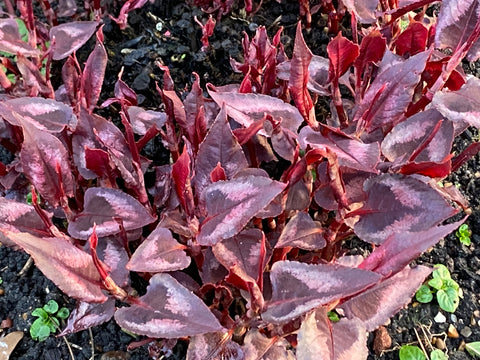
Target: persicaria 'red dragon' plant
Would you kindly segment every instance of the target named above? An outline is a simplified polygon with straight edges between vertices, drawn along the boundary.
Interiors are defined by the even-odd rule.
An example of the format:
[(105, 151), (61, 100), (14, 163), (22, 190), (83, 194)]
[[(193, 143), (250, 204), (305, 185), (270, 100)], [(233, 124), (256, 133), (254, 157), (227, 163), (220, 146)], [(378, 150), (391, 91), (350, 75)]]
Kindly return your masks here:
[[(462, 59), (474, 60), (480, 57), (478, 3), (444, 0), (437, 18), (426, 15), (425, 0), (397, 8), (373, 1), (343, 1), (353, 20), (362, 24), (362, 32), (353, 31), (351, 40), (339, 33), (328, 43), (328, 59), (311, 54), (299, 23), (292, 58), (288, 59), (280, 41), (281, 30), (270, 40), (262, 26), (252, 39), (243, 39), (244, 61), (231, 60), (234, 70), (245, 73), (242, 84), (219, 87), (207, 84), (208, 98), (204, 98), (198, 76), (183, 101), (175, 91), (168, 69), (160, 65), (164, 73), (163, 86), (158, 86), (165, 112), (138, 108), (136, 93), (119, 76), (113, 97), (103, 104), (118, 108), (123, 132), (111, 121), (95, 113), (107, 62), (101, 26), (96, 22), (73, 22), (51, 27), (47, 37), (23, 42), (14, 18), (0, 19), (1, 50), (18, 57), (1, 71), (5, 93), (0, 96), (1, 144), (16, 156), (11, 164), (0, 164), (0, 182), (5, 196), (0, 199), (0, 241), (5, 245), (28, 252), (45, 275), (78, 302), (62, 334), (83, 330), (114, 318), (125, 330), (156, 339), (190, 338), (187, 359), (259, 359), (263, 357), (310, 359), (366, 359), (366, 333), (383, 324), (410, 299), (433, 269), (425, 266), (410, 267), (409, 262), (464, 222), (440, 224), (463, 209), (468, 215), (469, 207), (456, 188), (437, 185), (480, 149), (476, 142), (454, 158), (451, 150), (453, 139), (469, 126), (479, 126), (476, 110), (480, 105), (480, 80), (465, 76), (460, 66)], [(161, 166), (141, 154), (144, 144), (159, 135), (173, 160)], [(351, 255), (345, 244), (352, 235), (373, 246), (367, 257)], [(63, 85), (53, 92), (48, 69), (52, 61), (63, 60)], [(82, 68), (74, 52), (95, 33), (98, 41)], [(133, 271), (150, 282), (143, 297), (135, 294), (128, 278)], [(325, 121), (317, 119), (314, 104), (320, 96), (330, 103), (330, 115)], [(341, 320), (332, 324), (327, 314), (335, 309)], [(6, 82), (5, 71), (15, 73), (16, 83)], [(265, 163), (277, 164), (276, 173), (267, 173)], [(39, 72), (43, 59), (47, 59), (47, 74)], [(25, 202), (25, 192), (32, 192), (32, 206)], [(144, 175), (153, 175), (155, 181), (148, 185)], [(126, 306), (117, 309), (114, 301), (121, 300)]]

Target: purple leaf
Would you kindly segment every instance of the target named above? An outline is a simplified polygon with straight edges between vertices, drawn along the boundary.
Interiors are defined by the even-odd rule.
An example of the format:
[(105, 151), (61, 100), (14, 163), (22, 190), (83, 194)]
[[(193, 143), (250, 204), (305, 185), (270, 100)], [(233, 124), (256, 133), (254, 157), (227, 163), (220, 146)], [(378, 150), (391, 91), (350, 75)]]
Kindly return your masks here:
[(0, 51), (2, 51), (15, 55), (18, 53), (22, 54), (24, 56), (36, 56), (40, 55), (40, 51), (29, 44), (22, 40), (19, 30), (17, 22), (15, 19), (5, 18), (7, 19), (0, 19)]
[[(386, 135), (381, 145), (382, 152), (389, 161), (393, 162), (400, 159), (409, 160), (414, 160), (415, 162), (428, 161), (439, 162), (449, 155), (452, 146), (454, 135), (454, 130), (452, 122), (448, 121), (444, 121), (444, 117), (437, 111), (433, 109), (428, 110), (418, 113), (397, 125)], [(411, 157), (421, 145), (425, 147), (412, 159)], [(437, 125), (440, 126), (433, 138), (428, 139)], [(430, 141), (425, 144), (426, 139)]]
[(376, 285), (364, 292), (350, 299), (338, 307), (344, 310), (346, 316), (350, 319), (355, 318), (361, 320), (367, 331), (373, 331), (379, 326), (384, 324), (403, 307), (409, 303), (412, 297), (428, 275), (432, 272), (432, 269), (424, 266), (419, 266), (412, 268), (408, 266), (400, 272)]
[(195, 188), (197, 194), (201, 194), (204, 188), (211, 183), (210, 174), (219, 163), (224, 170), (227, 180), (231, 179), (241, 170), (248, 167), (248, 163), (241, 147), (236, 139), (233, 135), (229, 125), (226, 113), (226, 106), (223, 106), (214, 123), (209, 130), (204, 140), (200, 145), (197, 155), (195, 165), (195, 176), (193, 180)]
[[(7, 199), (3, 197), (0, 197), (0, 228), (6, 230), (13, 232), (26, 232), (39, 237), (45, 237), (50, 235), (49, 229), (35, 210), (33, 206)], [(0, 242), (4, 245), (12, 247), (17, 246), (1, 233), (0, 232)], [(45, 215), (50, 219), (51, 215), (45, 212)]]
[(166, 114), (162, 112), (155, 111), (149, 110), (145, 110), (139, 107), (135, 106), (129, 106), (127, 110), (128, 111), (128, 115), (132, 124), (132, 127), (135, 133), (141, 135), (145, 135), (148, 130), (154, 126), (158, 129), (161, 129), (164, 125), (166, 121)]
[(24, 140), (20, 154), (21, 161), (24, 173), (38, 191), (51, 205), (66, 204), (67, 200), (65, 196), (72, 197), (74, 193), (74, 186), (72, 172), (70, 165), (69, 153), (60, 140), (50, 133), (40, 130), (26, 122), (22, 124)]
[(381, 246), (376, 247), (374, 251), (363, 261), (359, 268), (374, 271), (386, 277), (394, 274), (400, 271), (413, 260), (418, 257), (424, 252), (435, 245), (439, 240), (455, 230), (463, 223), (465, 219), (460, 221), (443, 226), (439, 226), (418, 232), (401, 232), (392, 234)]
[(139, 303), (131, 306), (118, 309), (115, 315), (115, 319), (122, 328), (134, 333), (154, 338), (177, 338), (224, 330), (218, 321), (208, 308), (198, 297), (181, 285), (170, 275), (159, 273), (151, 278), (146, 294), (138, 299)]
[[(235, 236), (231, 238), (223, 240), (212, 247), (212, 250), (215, 256), (218, 260), (227, 270), (236, 265), (243, 269), (250, 277), (256, 280), (263, 273), (266, 263), (265, 248), (262, 249), (262, 239), (264, 235), (262, 231), (258, 229), (246, 229)], [(260, 261), (263, 256), (263, 264), (260, 264)]]
[(72, 312), (69, 318), (66, 326), (58, 336), (62, 336), (91, 328), (95, 326), (98, 326), (110, 320), (113, 316), (115, 312), (115, 298), (108, 298), (108, 300), (100, 304), (92, 304), (85, 302), (78, 302), (76, 307)]
[(208, 216), (201, 225), (200, 231), (197, 237), (197, 241), (200, 245), (211, 246), (222, 240), (233, 236), (239, 232), (248, 222), (253, 217), (268, 205), (287, 185), (261, 176), (246, 176), (227, 181), (219, 181), (208, 186), (202, 194), (202, 199), (205, 203)]
[(328, 318), (326, 308), (322, 307), (308, 314), (302, 323), (298, 334), (297, 357), (298, 360), (337, 360), (366, 359), (368, 355), (367, 340), (367, 333), (362, 325), (360, 321), (342, 319), (338, 322), (332, 324)]
[(25, 97), (7, 100), (0, 102), (0, 115), (13, 125), (21, 126), (18, 116), (22, 119), (22, 122), (27, 122), (42, 130), (54, 133), (60, 132), (66, 127), (72, 130), (75, 128), (77, 120), (73, 113), (72, 109), (64, 104), (51, 99), (45, 99), (37, 97)]
[(299, 140), (302, 147), (305, 150), (309, 144), (313, 149), (328, 149), (336, 154), (338, 158), (339, 165), (362, 171), (377, 173), (376, 166), (380, 159), (380, 151), (378, 143), (365, 144), (358, 140), (351, 139), (347, 137), (341, 136), (331, 132), (324, 135), (320, 132), (315, 131), (309, 127), (305, 127), (300, 131)]
[(380, 127), (397, 122), (401, 119), (408, 106), (412, 100), (414, 90), (420, 80), (421, 74), (425, 68), (426, 62), (432, 51), (425, 51), (413, 56), (406, 60), (402, 61), (390, 52), (386, 51), (381, 64), (379, 73), (366, 92), (365, 95), (359, 104), (353, 120), (357, 122), (357, 129), (366, 129), (369, 133)]
[[(476, 0), (466, 0), (462, 1), (450, 0), (443, 0), (436, 27), (435, 38), (435, 46), (438, 48), (449, 48), (453, 50), (465, 43), (473, 31), (478, 20), (480, 9), (480, 3)], [(476, 41), (466, 56), (468, 61), (476, 61), (480, 56), (480, 42)]]
[(304, 212), (300, 212), (290, 219), (290, 220), (282, 232), (275, 248), (280, 248), (289, 246), (309, 250), (316, 250), (321, 249), (327, 245), (323, 235), (323, 231), (321, 225), (315, 222), (310, 216), (310, 215)]
[(190, 341), (187, 351), (186, 360), (213, 360), (217, 359), (228, 360), (245, 360), (244, 352), (243, 351), (239, 344), (231, 340), (231, 336), (227, 333), (216, 332), (216, 333), (203, 334), (194, 336)]
[(460, 125), (465, 122), (480, 129), (480, 80), (474, 77), (469, 77), (466, 84), (465, 83), (459, 91), (447, 91), (437, 92), (434, 96), (432, 102), (432, 106), (448, 119), (456, 124)]
[(330, 264), (320, 264), (314, 265), (291, 261), (277, 261), (272, 267), (270, 275), (273, 289), (272, 298), (267, 305), (267, 309), (262, 315), (263, 320), (276, 324), (285, 323), (315, 308), (356, 293), (379, 281), (381, 276), (373, 272)]
[(121, 219), (125, 230), (129, 230), (138, 229), (155, 221), (155, 219), (136, 199), (120, 190), (98, 187), (100, 188), (88, 188), (85, 193), (84, 200), (84, 210), (79, 214), (69, 223), (68, 230), (71, 236), (79, 239), (86, 240), (93, 233), (93, 225), (96, 224), (96, 232), (98, 237), (102, 237), (119, 233), (120, 229), (116, 218)]
[(74, 21), (55, 26), (50, 29), (50, 39), (55, 38), (55, 43), (53, 47), (53, 60), (60, 60), (66, 57), (84, 45), (93, 34), (98, 26), (98, 22), (92, 21)]
[(385, 174), (373, 178), (367, 179), (364, 184), (364, 190), (367, 194), (367, 200), (361, 210), (366, 212), (355, 225), (355, 233), (364, 241), (380, 244), (393, 234), (407, 231), (412, 232), (418, 232), (430, 229), (449, 217), (453, 216), (456, 212), (439, 193), (423, 182), (411, 176), (403, 176), (391, 174)]
[[(101, 41), (97, 39), (97, 44), (89, 56), (85, 65), (81, 81), (81, 89), (83, 93), (83, 97), (87, 110), (91, 113), (95, 107), (98, 101), (102, 87), (108, 58), (105, 48)], [(97, 38), (103, 38), (103, 34), (101, 28), (97, 32)]]
[(200, 79), (198, 74), (194, 73), (195, 79), (190, 92), (185, 99), (184, 103), (186, 118), (186, 123), (190, 125), (187, 128), (187, 137), (193, 145), (195, 150), (198, 150), (198, 146), (203, 140), (207, 132), (207, 122), (205, 116), (205, 108), (203, 95), (203, 91), (200, 86)]
[(64, 238), (42, 238), (34, 236), (28, 233), (17, 233), (6, 230), (1, 230), (8, 238), (26, 251), (34, 260), (37, 267), (41, 270), (44, 275), (52, 281), (64, 292), (69, 296), (85, 302), (96, 302), (101, 303), (106, 301), (107, 297), (103, 294), (101, 285), (102, 281), (97, 269), (94, 264), (90, 255), (76, 247), (68, 240)]
[(175, 240), (168, 229), (157, 227), (142, 243), (135, 251), (127, 265), (127, 269), (138, 272), (149, 272), (153, 273), (180, 270), (186, 268), (190, 263), (190, 259), (183, 251), (186, 247)]
[(285, 102), (280, 99), (265, 95), (259, 94), (243, 94), (235, 92), (225, 92), (215, 91), (208, 87), (208, 92), (211, 97), (220, 107), (225, 103), (227, 115), (231, 117), (237, 122), (246, 127), (263, 118), (265, 113), (269, 114), (276, 120), (281, 122), (281, 126), (290, 130), (296, 133), (298, 128), (303, 121), (303, 117), (295, 107)]
[[(117, 237), (111, 236), (113, 237), (104, 237), (99, 240), (96, 252), (101, 261), (103, 261), (110, 269), (109, 274), (112, 279), (118, 286), (123, 287), (129, 285), (129, 271), (125, 268), (129, 260), (129, 257), (120, 239)], [(87, 242), (89, 251), (90, 251), (89, 242)]]
[(296, 358), (291, 350), (287, 350), (290, 346), (286, 340), (280, 337), (268, 338), (255, 328), (251, 328), (247, 333), (244, 339), (244, 344), (242, 347), (245, 354), (245, 360), (292, 360)]

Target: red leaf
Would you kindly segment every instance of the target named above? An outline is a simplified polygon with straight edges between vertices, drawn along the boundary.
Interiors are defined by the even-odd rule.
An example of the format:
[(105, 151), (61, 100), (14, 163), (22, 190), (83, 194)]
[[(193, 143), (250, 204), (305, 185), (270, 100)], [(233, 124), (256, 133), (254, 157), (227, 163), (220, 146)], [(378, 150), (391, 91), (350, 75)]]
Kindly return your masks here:
[(297, 360), (316, 360), (320, 359), (337, 360), (364, 359), (368, 358), (367, 337), (367, 333), (362, 325), (360, 321), (343, 319), (335, 323), (331, 323), (328, 318), (326, 308), (322, 307), (307, 315), (300, 328), (298, 335)]
[(55, 38), (55, 43), (53, 47), (53, 60), (60, 60), (66, 57), (84, 45), (93, 34), (98, 26), (98, 22), (92, 21), (74, 21), (55, 26), (50, 29), (50, 39)]
[(391, 53), (387, 51), (383, 58), (379, 73), (366, 92), (365, 95), (359, 104), (353, 120), (357, 122), (357, 131), (365, 129), (370, 132), (385, 125), (398, 122), (403, 116), (405, 111), (412, 100), (412, 96), (415, 88), (420, 80), (421, 74), (425, 68), (426, 62), (432, 51), (425, 51), (411, 57), (404, 61), (397, 58)]
[(172, 177), (175, 183), (175, 187), (177, 195), (183, 208), (187, 215), (192, 216), (194, 211), (194, 202), (192, 189), (191, 184), (191, 172), (190, 165), (191, 163), (190, 156), (187, 150), (187, 145), (185, 145), (182, 154), (172, 166)]
[(231, 340), (231, 336), (227, 333), (217, 332), (215, 333), (203, 334), (194, 336), (190, 341), (187, 351), (186, 360), (214, 360), (218, 359), (227, 360), (246, 360), (242, 349), (239, 344)]
[[(33, 125), (39, 129), (54, 133), (60, 132), (67, 127), (73, 130), (76, 125), (76, 119), (71, 108), (60, 102), (50, 99), (45, 99), (38, 97), (23, 97), (21, 98), (16, 98), (0, 102), (0, 115), (13, 125), (21, 126), (23, 122), (27, 122)], [(17, 119), (20, 115), (22, 122)]]
[(286, 348), (290, 348), (290, 344), (284, 339), (278, 337), (268, 338), (255, 328), (251, 328), (247, 333), (244, 339), (243, 349), (245, 354), (245, 360), (256, 360), (260, 359), (271, 360), (273, 359), (278, 360), (287, 360), (296, 359), (292, 351)]
[(202, 45), (201, 51), (207, 51), (209, 47), (209, 42), (208, 38), (213, 35), (213, 33), (216, 22), (210, 14), (209, 18), (205, 24), (205, 25), (200, 22), (197, 17), (198, 16), (194, 16), (194, 19), (197, 24), (201, 27), (202, 31), (202, 35), (201, 39)]
[(202, 245), (211, 246), (222, 240), (236, 235), (248, 222), (253, 217), (267, 206), (287, 185), (261, 176), (246, 176), (227, 181), (220, 181), (212, 184), (205, 189), (201, 196), (205, 203), (208, 216), (201, 225), (200, 231), (197, 237), (197, 242)]
[(240, 171), (249, 166), (241, 147), (233, 135), (227, 119), (226, 109), (225, 105), (217, 116), (214, 122), (204, 140), (200, 145), (195, 162), (195, 176), (193, 180), (195, 188), (197, 194), (201, 194), (204, 188), (212, 182), (210, 176), (218, 164), (222, 167), (225, 173), (225, 179), (231, 179)]
[(139, 107), (135, 106), (129, 106), (127, 110), (130, 121), (133, 129), (135, 133), (141, 135), (145, 135), (149, 129), (155, 126), (159, 130), (163, 127), (166, 121), (166, 114), (162, 112), (155, 111), (149, 110), (145, 110)]
[(96, 233), (100, 237), (116, 234), (120, 232), (119, 224), (115, 219), (120, 218), (126, 231), (130, 230), (139, 229), (146, 225), (152, 223), (155, 219), (136, 199), (120, 190), (98, 187), (100, 188), (88, 188), (85, 193), (84, 200), (84, 210), (79, 214), (69, 223), (68, 230), (71, 235), (76, 238), (86, 240), (93, 233), (93, 225), (96, 224)]
[(380, 244), (386, 241), (392, 234), (404, 232), (418, 232), (430, 229), (457, 212), (450, 206), (440, 194), (422, 181), (410, 176), (401, 176), (393, 174), (386, 174), (365, 180), (364, 190), (367, 194), (367, 200), (362, 209), (365, 213), (355, 225), (355, 233), (364, 241)]
[[(435, 40), (435, 46), (438, 48), (449, 48), (453, 50), (465, 43), (473, 31), (478, 20), (478, 14), (480, 7), (478, 0), (467, 0), (459, 2), (455, 0), (443, 0), (436, 27)], [(468, 52), (467, 61), (476, 61), (480, 56), (480, 43), (478, 40)]]
[(338, 307), (344, 310), (346, 316), (351, 319), (355, 318), (361, 320), (367, 331), (373, 331), (379, 326), (384, 324), (403, 307), (409, 303), (412, 297), (424, 281), (427, 276), (431, 273), (432, 269), (424, 266), (419, 266), (412, 268), (407, 266), (402, 271), (362, 293), (350, 299)]
[(480, 80), (474, 77), (470, 77), (460, 90), (456, 91), (447, 91), (437, 92), (434, 96), (432, 102), (432, 106), (448, 119), (458, 126), (465, 122), (480, 129)]
[(212, 99), (221, 107), (225, 104), (227, 114), (240, 124), (247, 127), (254, 123), (257, 120), (263, 119), (266, 113), (272, 116), (274, 120), (281, 121), (281, 126), (297, 133), (298, 128), (303, 121), (303, 117), (295, 107), (286, 103), (280, 99), (265, 95), (259, 94), (241, 94), (237, 92), (226, 92), (214, 91), (209, 87), (208, 92)]
[(348, 167), (354, 169), (367, 172), (378, 173), (376, 167), (380, 159), (380, 153), (379, 144), (375, 142), (369, 144), (365, 144), (358, 140), (350, 138), (333, 133), (328, 133), (324, 136), (321, 132), (317, 132), (308, 127), (304, 127), (300, 132), (299, 139), (302, 148), (306, 149), (309, 144), (313, 149), (318, 149), (324, 157), (327, 149), (336, 154), (340, 166)]
[(411, 56), (423, 51), (424, 51), (427, 44), (428, 36), (428, 30), (426, 26), (419, 22), (414, 21), (410, 23), (408, 27), (399, 35), (395, 42), (396, 52), (397, 54), (402, 56), (407, 55)]
[(68, 240), (64, 238), (42, 238), (34, 236), (28, 233), (17, 233), (6, 230), (2, 230), (5, 236), (22, 248), (33, 257), (36, 265), (46, 277), (53, 281), (59, 288), (69, 296), (87, 302), (105, 302), (107, 298), (102, 291), (100, 275), (94, 265), (90, 255), (76, 247)]
[(127, 266), (130, 271), (143, 272), (149, 272), (153, 273), (160, 272), (174, 271), (183, 269), (189, 266), (190, 260), (183, 250), (187, 247), (178, 243), (172, 236), (169, 230), (165, 228), (157, 227), (140, 245), (133, 254)]
[(195, 335), (223, 330), (222, 326), (204, 303), (190, 291), (181, 285), (170, 275), (160, 273), (153, 276), (150, 281), (146, 294), (138, 299), (138, 304), (118, 309), (115, 315), (115, 319), (122, 328), (134, 333), (155, 338), (176, 338)]
[(74, 57), (70, 56), (65, 62), (62, 68), (62, 78), (65, 89), (66, 94), (73, 108), (79, 100), (79, 95), (81, 84), (81, 72)]
[[(392, 162), (402, 160), (414, 160), (417, 162), (426, 161), (439, 162), (444, 160), (450, 153), (452, 147), (454, 135), (454, 128), (452, 122), (443, 120), (444, 118), (439, 112), (433, 109), (428, 110), (418, 113), (397, 125), (386, 135), (381, 145), (382, 152), (388, 160)], [(438, 125), (439, 127), (435, 133), (432, 139), (431, 134)], [(418, 152), (419, 148), (422, 151)], [(414, 158), (411, 157), (415, 154)]]
[(261, 240), (265, 236), (261, 230), (257, 229), (246, 229), (235, 236), (231, 238), (223, 240), (212, 247), (212, 250), (215, 256), (218, 260), (227, 270), (236, 265), (243, 269), (252, 279), (259, 279), (260, 275), (263, 274), (266, 265), (265, 250), (266, 252), (264, 241)]
[(187, 137), (192, 144), (196, 152), (200, 144), (204, 139), (207, 132), (207, 122), (205, 118), (205, 109), (203, 91), (200, 86), (200, 79), (198, 74), (194, 73), (195, 79), (190, 92), (185, 99), (184, 103), (186, 118), (186, 123), (189, 124), (187, 131)]
[(16, 20), (12, 18), (5, 18), (0, 20), (0, 51), (2, 51), (15, 55), (18, 53), (22, 54), (24, 56), (36, 56), (40, 55), (40, 51), (24, 41), (23, 41), (19, 31), (18, 25)]
[(361, 76), (372, 63), (376, 63), (380, 61), (384, 55), (386, 48), (386, 39), (382, 35), (379, 30), (373, 30), (366, 36), (362, 40), (360, 46), (359, 54), (354, 63), (357, 81), (356, 84), (357, 88), (359, 88), (361, 84)]
[(339, 33), (334, 39), (330, 41), (327, 47), (327, 51), (329, 56), (330, 65), (329, 70), (329, 77), (330, 81), (334, 82), (338, 82), (338, 80), (348, 69), (353, 63), (359, 54), (359, 46), (355, 44), (346, 38), (345, 39), (342, 35), (340, 31)]
[(267, 306), (267, 310), (262, 315), (263, 320), (276, 324), (285, 323), (315, 308), (346, 297), (362, 290), (379, 281), (381, 276), (373, 272), (330, 264), (321, 264), (313, 265), (292, 261), (277, 261), (272, 267), (270, 275), (273, 290), (272, 297)]
[(19, 71), (22, 76), (23, 82), (28, 91), (31, 96), (39, 94), (46, 97), (53, 97), (54, 93), (50, 83), (46, 80), (45, 76), (41, 73), (38, 67), (31, 61), (26, 58), (26, 57), (19, 53), (17, 56), (16, 64)]
[[(3, 197), (0, 197), (0, 228), (12, 232), (27, 232), (33, 235), (41, 237), (45, 237), (50, 235), (50, 230), (42, 220), (35, 210), (33, 206), (7, 199)], [(4, 245), (12, 247), (16, 245), (10, 241), (0, 233), (0, 242)], [(50, 215), (47, 216), (50, 220)]]
[(110, 174), (113, 170), (110, 164), (110, 158), (107, 152), (103, 150), (99, 149), (92, 149), (87, 146), (84, 147), (85, 166), (86, 170), (93, 171), (98, 177), (103, 178), (107, 178), (108, 180)]
[(212, 182), (223, 181), (227, 180), (227, 178), (224, 170), (220, 163), (217, 163), (217, 165), (212, 171), (210, 174), (210, 179)]
[(304, 212), (300, 212), (291, 218), (282, 232), (275, 247), (276, 248), (280, 248), (289, 246), (309, 250), (316, 250), (321, 249), (326, 246), (326, 242), (322, 234), (323, 232), (321, 225), (313, 221), (309, 214)]
[(69, 153), (60, 140), (48, 132), (42, 131), (31, 125), (26, 122), (22, 124), (23, 130), (24, 140), (20, 154), (21, 161), (24, 173), (42, 196), (53, 206), (60, 204), (66, 204), (67, 201), (66, 196), (72, 197), (74, 193), (74, 186), (72, 172), (70, 165)]
[(289, 91), (297, 107), (304, 119), (311, 127), (316, 128), (318, 125), (315, 115), (313, 103), (310, 95), (308, 91), (307, 86), (309, 79), (309, 72), (308, 68), (313, 55), (307, 46), (303, 37), (301, 27), (300, 21), (297, 26), (294, 50), (291, 61), (291, 66), (289, 82)]
[(78, 302), (75, 309), (72, 312), (69, 318), (66, 326), (58, 336), (62, 336), (91, 328), (102, 324), (110, 320), (113, 316), (115, 312), (115, 298), (108, 298), (108, 300), (101, 304), (82, 302)]
[(85, 108), (91, 113), (95, 107), (98, 101), (102, 87), (108, 58), (106, 51), (102, 43), (99, 39), (103, 37), (101, 26), (97, 33), (97, 43), (94, 49), (90, 54), (85, 65), (82, 77), (81, 86), (81, 90), (83, 94), (82, 98), (85, 102)]
[(360, 264), (359, 268), (374, 271), (386, 277), (395, 274), (400, 271), (414, 259), (418, 257), (424, 252), (435, 245), (441, 239), (459, 227), (463, 223), (465, 219), (460, 220), (460, 221), (443, 226), (438, 226), (417, 232), (401, 232), (392, 234), (381, 246), (376, 247), (374, 251)]

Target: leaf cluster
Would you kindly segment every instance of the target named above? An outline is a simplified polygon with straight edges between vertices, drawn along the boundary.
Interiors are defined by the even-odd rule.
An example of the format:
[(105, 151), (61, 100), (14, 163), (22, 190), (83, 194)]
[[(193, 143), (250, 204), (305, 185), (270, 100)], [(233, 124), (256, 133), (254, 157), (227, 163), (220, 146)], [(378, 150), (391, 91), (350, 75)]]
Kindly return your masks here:
[(435, 294), (438, 303), (441, 309), (451, 313), (455, 312), (459, 304), (461, 294), (461, 290), (457, 282), (452, 279), (450, 273), (446, 267), (441, 264), (437, 264), (432, 274), (433, 278), (419, 288), (415, 296), (418, 301), (422, 303), (427, 303), (433, 300), (433, 294)]
[(457, 230), (455, 233), (455, 234), (461, 243), (466, 246), (470, 246), (471, 244), (471, 240), (470, 236), (472, 235), (472, 232), (467, 224), (462, 224)]
[[(399, 360), (426, 360), (427, 358), (424, 353), (419, 347), (410, 345), (405, 345), (400, 348), (399, 355)], [(438, 349), (434, 349), (429, 355), (429, 360), (447, 360), (448, 356), (442, 351)]]
[(58, 304), (55, 300), (50, 300), (42, 307), (37, 308), (33, 310), (32, 315), (38, 318), (32, 323), (30, 330), (30, 334), (33, 340), (42, 341), (46, 340), (50, 335), (57, 332), (60, 328), (60, 321), (65, 320), (69, 317), (70, 313), (68, 309), (64, 307), (60, 308)]
[[(189, 91), (177, 94), (168, 68), (157, 62), (164, 82), (155, 85), (163, 103), (159, 109), (140, 108), (136, 93), (118, 76), (113, 97), (98, 105), (108, 60), (101, 23), (94, 21), (72, 21), (59, 24), (33, 23), (33, 8), (17, 9), (28, 30), (28, 41), (22, 40), (15, 17), (0, 19), (0, 50), (17, 56), (16, 62), (2, 58), (17, 79), (13, 84), (0, 68), (0, 141), (15, 157), (10, 164), (0, 163), (0, 190), (9, 197), (0, 197), (0, 242), (31, 255), (39, 269), (77, 303), (61, 335), (80, 331), (113, 319), (125, 330), (152, 339), (189, 339), (187, 359), (260, 359), (367, 359), (366, 336), (406, 305), (433, 269), (426, 266), (410, 266), (410, 262), (460, 226), (466, 218), (443, 226), (443, 222), (463, 210), (468, 216), (469, 206), (457, 188), (437, 185), (480, 149), (476, 142), (454, 157), (451, 143), (469, 126), (478, 126), (480, 80), (464, 75), (460, 62), (480, 58), (480, 21), (476, 21), (477, 3), (443, 0), (439, 16), (429, 17), (424, 1), (398, 5), (383, 2), (372, 7), (369, 1), (344, 1), (342, 13), (348, 12), (361, 24), (362, 32), (352, 29), (351, 40), (330, 26), (333, 36), (327, 47), (328, 57), (316, 56), (307, 45), (299, 22), (291, 59), (283, 49), (281, 28), (270, 38), (265, 27), (259, 27), (253, 37), (243, 38), (244, 60), (231, 60), (232, 69), (244, 75), (242, 83), (202, 88), (198, 74)], [(451, 309), (458, 305), (458, 288), (439, 266), (429, 284)], [(144, 146), (156, 137), (161, 141), (171, 160), (164, 164), (146, 156)], [(75, 53), (95, 34), (96, 42), (84, 65), (79, 63)], [(62, 86), (54, 89), (50, 72), (51, 62), (60, 62)], [(145, 2), (126, 1), (118, 22), (126, 25), (126, 14)], [(329, 106), (327, 119), (318, 117), (315, 105), (320, 96)], [(52, 313), (38, 310), (39, 319), (50, 319), (51, 325), (43, 324), (44, 334), (56, 324)], [(146, 292), (130, 280), (133, 272), (149, 283)], [(367, 249), (363, 256), (349, 246), (354, 236)], [(118, 121), (99, 115), (100, 106)]]

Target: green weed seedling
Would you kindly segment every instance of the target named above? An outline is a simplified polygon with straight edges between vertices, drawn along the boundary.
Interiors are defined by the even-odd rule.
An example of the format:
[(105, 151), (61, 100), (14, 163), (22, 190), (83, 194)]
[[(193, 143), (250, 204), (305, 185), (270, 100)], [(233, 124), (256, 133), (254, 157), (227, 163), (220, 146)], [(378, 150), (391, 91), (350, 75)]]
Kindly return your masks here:
[(415, 296), (417, 301), (425, 304), (433, 300), (433, 294), (436, 294), (437, 302), (442, 310), (452, 313), (457, 309), (461, 295), (461, 290), (457, 282), (453, 280), (447, 268), (441, 264), (437, 264), (432, 274), (433, 278), (419, 288)]
[[(400, 360), (426, 360), (426, 357), (423, 351), (419, 347), (410, 345), (405, 345), (400, 348), (399, 357)], [(448, 356), (445, 353), (438, 349), (434, 349), (430, 354), (430, 360), (448, 360)]]
[(470, 355), (475, 358), (480, 358), (480, 342), (474, 342), (470, 343), (466, 343), (465, 348)]
[(471, 240), (470, 235), (471, 237), (472, 232), (469, 228), (467, 224), (462, 224), (457, 230), (455, 233), (457, 237), (462, 244), (466, 246), (470, 246), (471, 244)]
[(30, 334), (33, 340), (43, 341), (46, 340), (51, 334), (56, 332), (60, 325), (60, 319), (64, 320), (67, 319), (70, 313), (68, 309), (63, 306), (60, 310), (58, 304), (55, 300), (51, 300), (42, 307), (34, 309), (31, 315), (38, 317), (33, 323), (30, 328)]

